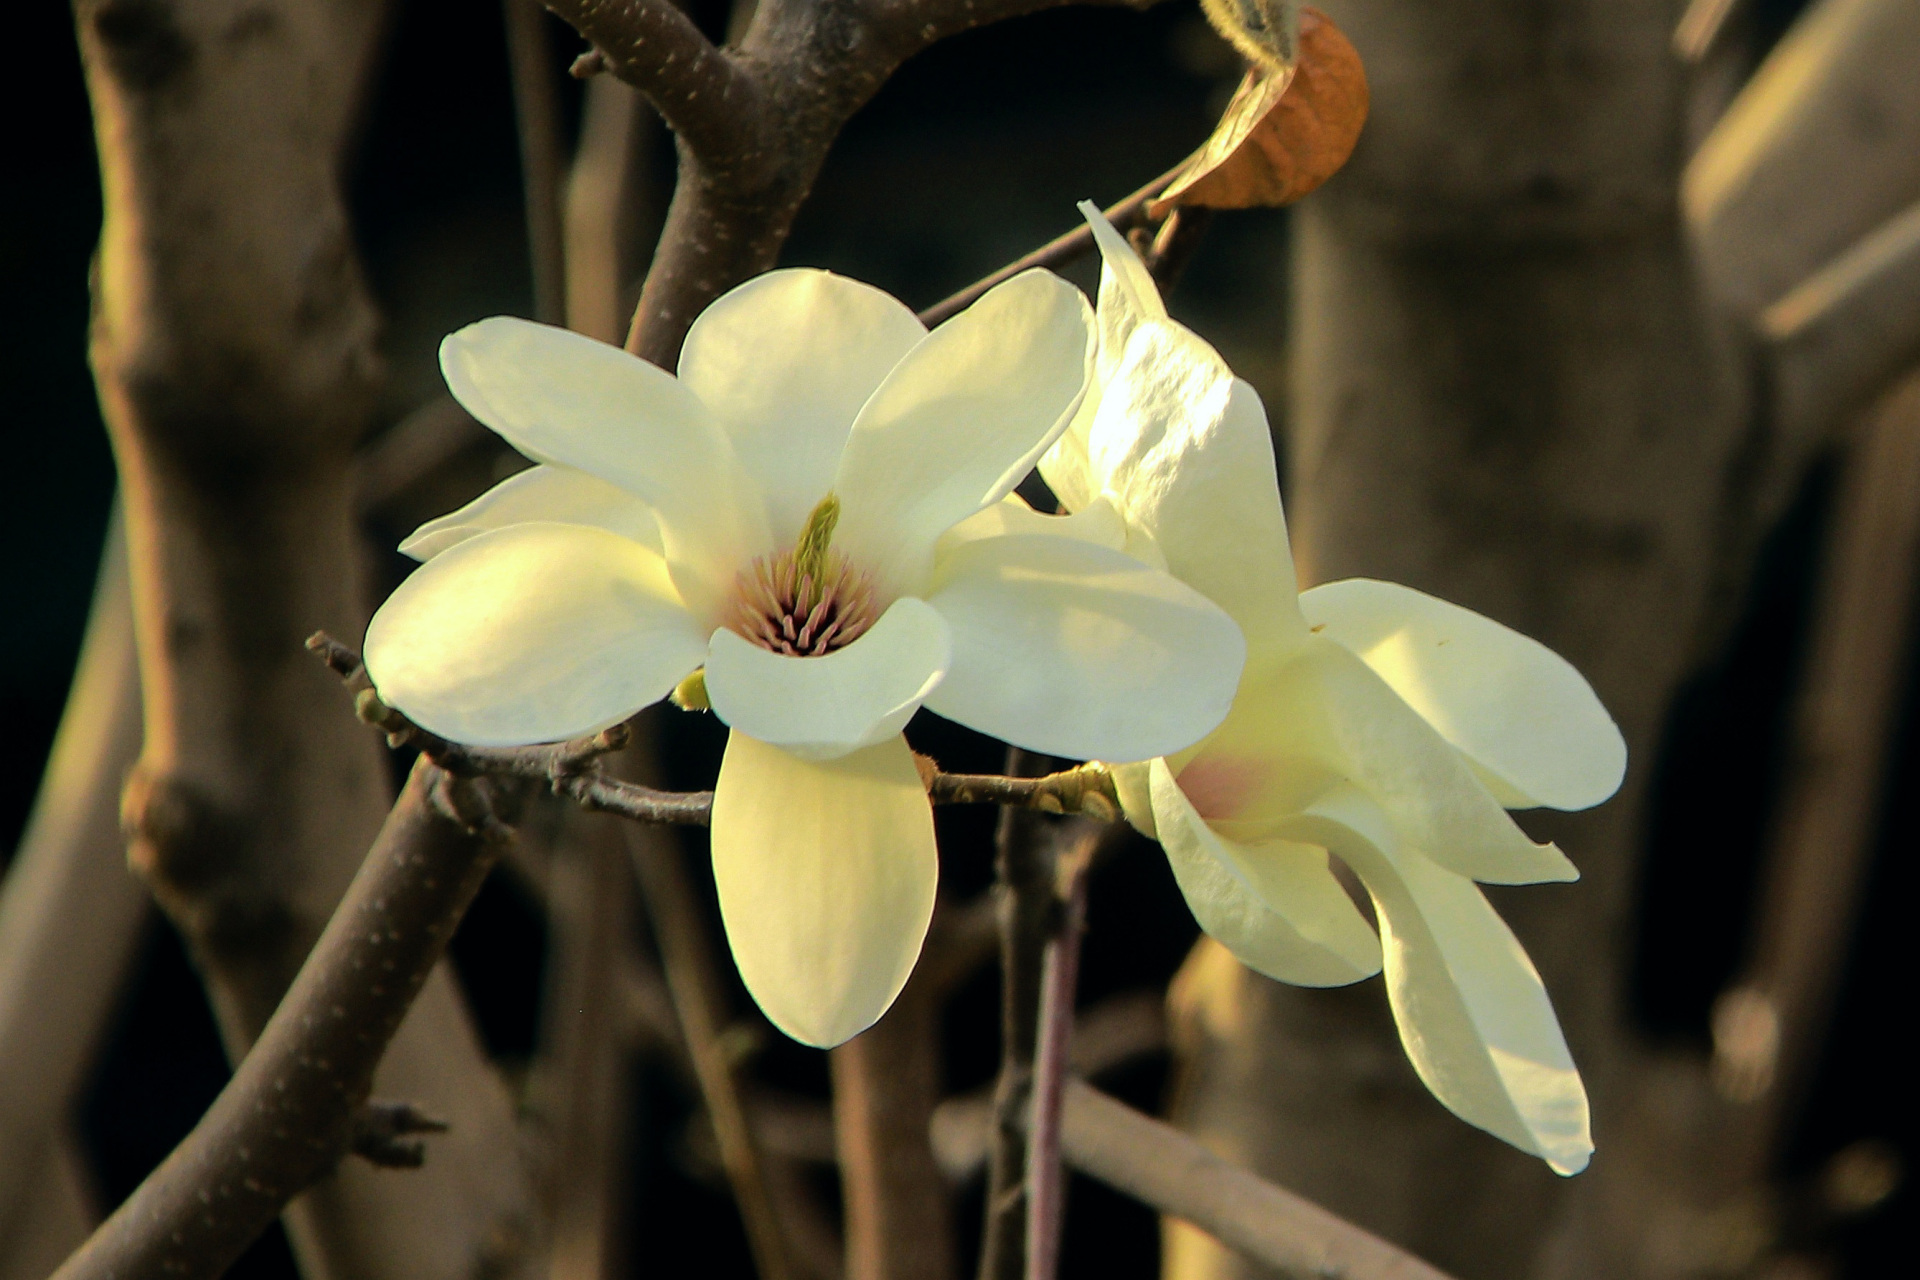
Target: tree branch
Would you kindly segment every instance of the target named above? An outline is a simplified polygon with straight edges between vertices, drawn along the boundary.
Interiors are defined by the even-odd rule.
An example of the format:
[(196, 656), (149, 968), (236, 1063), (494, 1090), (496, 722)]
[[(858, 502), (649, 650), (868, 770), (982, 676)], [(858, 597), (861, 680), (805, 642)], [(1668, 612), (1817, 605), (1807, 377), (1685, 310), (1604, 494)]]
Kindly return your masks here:
[[(1074, 261), (1094, 248), (1092, 230), (1083, 221), (1080, 225), (918, 313), (921, 322), (931, 328), (959, 313), (997, 285), (1027, 270), (1039, 267), (1054, 269)], [(1103, 211), (1110, 223), (1123, 232), (1143, 223), (1149, 203), (1189, 166), (1184, 158), (1180, 163), (1156, 177), (1144, 186)]]
[(1171, 1216), (1183, 1219), (1254, 1259), (1299, 1280), (1337, 1276), (1350, 1280), (1450, 1280), (1445, 1273), (1297, 1195), (1229, 1163), (1172, 1126), (1143, 1114), (1076, 1079), (1065, 1087), (1062, 1147), (1067, 1164)]
[(643, 831), (628, 830), (627, 846), (659, 951), (670, 994), (720, 1154), (747, 1236), (759, 1280), (794, 1280), (795, 1272), (768, 1187), (765, 1160), (746, 1112), (735, 1070), (722, 1040), (721, 978), (714, 961), (717, 949), (705, 926), (705, 917), (688, 878), (680, 850), (669, 839), (647, 848), (642, 842)]
[[(57, 1274), (58, 1280), (95, 1280), (162, 1275), (200, 1280), (220, 1275), (296, 1195), (327, 1174), (347, 1152), (379, 1129), (382, 1116), (361, 1119), (376, 1067), (509, 834), (493, 815), (483, 784), (458, 780), (424, 760), (417, 763), (360, 871), (291, 988), (226, 1088), (190, 1134)], [(419, 1116), (390, 1110), (384, 1118), (394, 1133), (420, 1131)]]
[(1089, 834), (1056, 864), (1057, 923), (1043, 955), (1027, 1166), (1026, 1280), (1052, 1280), (1057, 1273), (1064, 1214), (1065, 1183), (1061, 1163), (1062, 1106), (1070, 1055), (1081, 942), (1086, 926), (1087, 880), (1097, 836)]
[(547, 7), (575, 28), (599, 52), (601, 67), (645, 94), (673, 130), (698, 154), (715, 159), (752, 153), (761, 132), (761, 94), (753, 76), (728, 53), (714, 47), (684, 12), (667, 0), (546, 0)]
[[(378, 699), (356, 651), (320, 631), (308, 638), (307, 649), (320, 655), (355, 695), (356, 712), (368, 723), (386, 732), (390, 747), (415, 746), (446, 771), (461, 777), (508, 776), (546, 781), (556, 793), (569, 796), (588, 810), (611, 813), (640, 822), (708, 826), (712, 792), (665, 792), (608, 776), (601, 767), (601, 759), (632, 741), (627, 723), (565, 742), (509, 748), (477, 747), (454, 743), (424, 730)], [(1058, 814), (1080, 814), (1102, 821), (1117, 821), (1121, 811), (1111, 774), (1104, 764), (1092, 762), (1038, 778), (943, 773), (926, 757), (916, 758), (933, 804), (991, 803)]]

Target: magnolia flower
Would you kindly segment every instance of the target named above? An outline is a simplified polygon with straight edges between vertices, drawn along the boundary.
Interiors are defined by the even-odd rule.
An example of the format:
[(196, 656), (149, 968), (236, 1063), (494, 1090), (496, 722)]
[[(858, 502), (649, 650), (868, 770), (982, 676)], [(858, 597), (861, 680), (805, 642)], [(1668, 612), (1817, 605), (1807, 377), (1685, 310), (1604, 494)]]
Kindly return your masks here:
[(507, 745), (562, 739), (618, 723), (680, 686), (732, 728), (712, 803), (712, 859), (726, 931), (746, 985), (774, 1023), (796, 1039), (825, 1047), (846, 1040), (879, 1018), (906, 981), (931, 918), (937, 869), (930, 805), (901, 730), (919, 706), (1031, 750), (1078, 758), (1145, 759), (1191, 744), (1225, 715), (1245, 652), (1237, 627), (1198, 592), (1112, 549), (1044, 536), (946, 538), (949, 527), (1000, 501), (1065, 427), (1083, 398), (1095, 347), (1086, 299), (1058, 278), (1035, 270), (1006, 283), (932, 334), (888, 294), (822, 271), (782, 270), (753, 279), (714, 302), (692, 325), (675, 375), (581, 335), (510, 318), (487, 319), (445, 339), (440, 364), (462, 406), (539, 464), (415, 533), (401, 548), (425, 562), (380, 609), (368, 629), (365, 661), (381, 696), (429, 730), (461, 743)]
[[(1040, 469), (1074, 517), (1058, 522), (1007, 507), (975, 522), (1009, 530), (1052, 524), (1163, 566), (1219, 605), (1243, 627), (1249, 655), (1229, 717), (1198, 745), (1116, 771), (1127, 817), (1161, 842), (1196, 920), (1253, 970), (1309, 987), (1351, 983), (1383, 969), (1404, 1048), (1423, 1081), (1456, 1114), (1571, 1175), (1592, 1153), (1586, 1096), (1537, 971), (1475, 884), (1574, 880), (1578, 873), (1556, 847), (1528, 840), (1504, 809), (1537, 806), (1574, 810), (1600, 803), (1615, 791), (1625, 770), (1625, 743), (1583, 677), (1549, 649), (1485, 617), (1402, 586), (1359, 578), (1297, 591), (1265, 415), (1257, 395), (1199, 338), (1170, 320), (1144, 263), (1088, 205), (1105, 261), (1098, 312), (1097, 389)], [(1373, 900), (1379, 936), (1335, 878), (1330, 853), (1352, 870)]]

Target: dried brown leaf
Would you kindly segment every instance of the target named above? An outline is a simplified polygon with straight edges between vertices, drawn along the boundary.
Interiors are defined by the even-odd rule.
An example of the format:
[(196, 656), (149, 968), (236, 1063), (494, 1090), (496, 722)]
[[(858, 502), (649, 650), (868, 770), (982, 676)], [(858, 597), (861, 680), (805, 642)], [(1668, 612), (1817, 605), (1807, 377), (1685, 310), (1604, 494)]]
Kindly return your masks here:
[(1158, 218), (1174, 207), (1241, 208), (1290, 204), (1313, 191), (1344, 164), (1352, 152), (1368, 113), (1369, 92), (1364, 69), (1351, 43), (1328, 17), (1311, 7), (1301, 12), (1298, 64), (1288, 73), (1251, 66), (1211, 137), (1149, 211)]

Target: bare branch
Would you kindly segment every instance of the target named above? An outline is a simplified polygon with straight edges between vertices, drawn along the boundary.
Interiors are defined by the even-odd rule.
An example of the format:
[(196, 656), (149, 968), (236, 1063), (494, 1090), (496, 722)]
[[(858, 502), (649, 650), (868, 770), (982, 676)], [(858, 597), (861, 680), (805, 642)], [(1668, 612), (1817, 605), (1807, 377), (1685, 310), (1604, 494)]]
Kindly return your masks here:
[(534, 318), (546, 324), (562, 324), (566, 316), (564, 255), (561, 206), (564, 148), (546, 17), (537, 0), (502, 0), (517, 125), (534, 300)]
[(677, 135), (699, 154), (717, 159), (753, 151), (759, 132), (761, 95), (752, 76), (729, 54), (712, 46), (687, 15), (667, 0), (547, 0), (547, 6), (589, 40), (600, 58), (576, 63), (576, 73), (606, 70), (645, 93)]
[[(1083, 223), (1077, 227), (928, 308), (918, 315), (923, 324), (932, 327), (959, 313), (995, 286), (1027, 270), (1038, 267), (1057, 268), (1078, 259), (1093, 248), (1092, 230)], [(1188, 167), (1188, 160), (1184, 160), (1104, 211), (1107, 219), (1123, 232), (1144, 222), (1150, 201)]]
[(1065, 1183), (1061, 1162), (1062, 1105), (1070, 1054), (1081, 942), (1086, 926), (1087, 880), (1097, 835), (1086, 835), (1056, 865), (1056, 890), (1059, 906), (1053, 935), (1047, 942), (1043, 960), (1027, 1169), (1026, 1280), (1052, 1280), (1057, 1273), (1064, 1214)]
[[(600, 767), (601, 758), (628, 745), (632, 732), (626, 723), (570, 741), (513, 748), (476, 747), (453, 743), (421, 728), (381, 701), (370, 683), (358, 654), (326, 633), (318, 631), (307, 639), (307, 648), (321, 657), (354, 693), (357, 713), (368, 723), (386, 732), (390, 746), (415, 746), (442, 768), (460, 777), (509, 776), (540, 780), (590, 810), (611, 813), (641, 822), (708, 826), (712, 792), (665, 792), (608, 776)], [(1120, 807), (1110, 771), (1097, 761), (1033, 779), (998, 776), (941, 773), (928, 758), (916, 758), (933, 804), (991, 803), (1058, 814), (1078, 814), (1108, 822), (1119, 819)]]
[(1143, 1114), (1078, 1080), (1066, 1085), (1062, 1144), (1069, 1165), (1172, 1216), (1185, 1220), (1252, 1258), (1300, 1280), (1337, 1276), (1352, 1280), (1450, 1280), (1443, 1272), (1295, 1194), (1231, 1164), (1172, 1126)]
[(705, 925), (705, 919), (683, 864), (681, 851), (666, 841), (649, 848), (642, 841), (643, 831), (628, 830), (626, 843), (662, 962), (669, 991), (715, 1136), (722, 1164), (735, 1195), (760, 1280), (794, 1280), (795, 1272), (768, 1187), (765, 1160), (747, 1116), (735, 1069), (722, 1041), (721, 980), (715, 958), (718, 950)]
[(895, 1002), (874, 1026), (831, 1051), (834, 1127), (844, 1206), (846, 1280), (954, 1280), (956, 1255), (949, 1190), (932, 1148), (931, 1120), (940, 1099), (940, 995), (929, 973), (917, 969)]
[(363, 1110), (376, 1067), (483, 880), (507, 832), (492, 816), (482, 785), (455, 779), (424, 760), (418, 762), (360, 871), (284, 999), (222, 1093), (186, 1139), (57, 1273), (60, 1280), (169, 1275), (188, 1280), (210, 1280), (223, 1272), (296, 1195), (328, 1173), (357, 1142), (385, 1127), (390, 1136), (431, 1127), (411, 1109)]

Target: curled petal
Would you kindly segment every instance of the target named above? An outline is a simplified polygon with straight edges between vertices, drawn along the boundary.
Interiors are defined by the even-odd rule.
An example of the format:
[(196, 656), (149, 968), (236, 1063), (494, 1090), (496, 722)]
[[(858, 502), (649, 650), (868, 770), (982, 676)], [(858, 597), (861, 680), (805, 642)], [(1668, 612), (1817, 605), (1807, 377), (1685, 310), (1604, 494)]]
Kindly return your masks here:
[(1417, 1072), (1438, 1099), (1461, 1118), (1546, 1161), (1558, 1174), (1570, 1175), (1584, 1169), (1593, 1151), (1587, 1097), (1539, 975), (1513, 935), (1474, 884), (1405, 847), (1364, 796), (1350, 789), (1331, 794), (1302, 818), (1293, 835), (1328, 845), (1359, 875), (1373, 897), (1380, 924), (1389, 996), (1404, 1047)]
[(1325, 848), (1273, 838), (1249, 846), (1220, 838), (1197, 813), (1162, 758), (1149, 764), (1152, 808), (1159, 839), (1196, 922), (1250, 968), (1283, 982), (1316, 987), (1343, 985), (1371, 976), (1381, 968), (1380, 942), (1330, 870)]
[(829, 492), (850, 429), (863, 404), (902, 358), (927, 336), (925, 328), (906, 306), (879, 289), (818, 269), (783, 269), (760, 275), (728, 292), (703, 311), (689, 330), (679, 362), (679, 378), (712, 410), (733, 443), (735, 454), (767, 495), (775, 545), (791, 545), (814, 506)]
[(1091, 316), (1084, 297), (1068, 283), (1037, 269), (1004, 283), (929, 335), (902, 360), (862, 409), (849, 437), (833, 486), (843, 506), (835, 542), (857, 563), (873, 566), (892, 594), (918, 594), (930, 566), (934, 544), (950, 527), (1000, 500), (1032, 469), (1034, 462), (1065, 426), (1084, 395), (1094, 353)]
[(1592, 807), (1615, 793), (1623, 777), (1628, 755), (1620, 732), (1584, 678), (1570, 664), (1543, 645), (1474, 612), (1402, 585), (1356, 578), (1312, 588), (1300, 600), (1310, 622), (1359, 657), (1475, 766), (1498, 800), (1509, 807), (1546, 806), (1566, 811)]
[(953, 635), (953, 670), (926, 702), (938, 714), (1022, 747), (1061, 756), (1123, 762), (1163, 755), (1191, 744), (1217, 725), (1228, 710), (1246, 652), (1237, 626), (1198, 593), (1116, 551), (1068, 538), (1021, 535), (966, 542), (940, 561), (930, 604), (946, 618)]
[(467, 539), (418, 568), (375, 614), (366, 634), (365, 663), (381, 697), (433, 733), (472, 745), (515, 745), (569, 738), (617, 723), (664, 696), (700, 663), (707, 647), (703, 630), (684, 610), (658, 553), (601, 529), (565, 524), (516, 524)]
[(1555, 845), (1533, 844), (1454, 748), (1357, 656), (1324, 636), (1313, 636), (1298, 659), (1312, 671), (1313, 683), (1289, 686), (1302, 696), (1281, 721), (1288, 753), (1319, 759), (1331, 769), (1353, 780), (1386, 814), (1402, 840), (1458, 874), (1489, 883), (1529, 883), (1578, 879), (1578, 873)]
[(1065, 431), (1041, 459), (1038, 468), (1052, 490), (1069, 510), (1080, 511), (1099, 494), (1104, 479), (1091, 466), (1087, 440), (1101, 399), (1101, 389), (1108, 385), (1135, 328), (1145, 321), (1167, 321), (1167, 312), (1145, 263), (1091, 201), (1078, 206), (1088, 222), (1103, 260), (1096, 318), (1097, 348), (1094, 386)]
[(911, 597), (896, 601), (867, 632), (846, 647), (819, 657), (796, 657), (773, 653), (726, 629), (714, 632), (704, 679), (713, 710), (728, 726), (802, 757), (823, 761), (895, 737), (948, 671), (952, 651), (947, 622), (925, 602)]
[(534, 522), (553, 522), (599, 527), (658, 552), (662, 551), (657, 521), (646, 504), (620, 488), (571, 467), (539, 464), (506, 479), (458, 510), (422, 525), (398, 547), (402, 553), (423, 562), (477, 534), (514, 524)]
[(476, 418), (534, 460), (568, 465), (614, 484), (646, 502), (655, 512), (676, 582), (688, 606), (703, 615), (716, 614), (722, 603), (708, 592), (723, 589), (740, 566), (773, 549), (763, 496), (739, 463), (724, 432), (698, 396), (668, 373), (620, 349), (569, 331), (509, 317), (493, 317), (448, 335), (440, 347), (441, 368), (454, 397)]
[(729, 739), (712, 802), (712, 860), (722, 917), (743, 981), (768, 1018), (786, 1034), (806, 1044), (829, 1048), (853, 1037), (883, 1015), (903, 987), (919, 954), (933, 911), (938, 869), (931, 809), (909, 749), (900, 735), (830, 761), (807, 761), (734, 730)]

